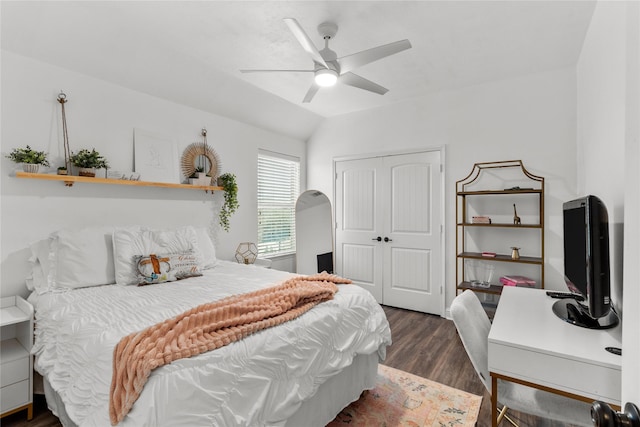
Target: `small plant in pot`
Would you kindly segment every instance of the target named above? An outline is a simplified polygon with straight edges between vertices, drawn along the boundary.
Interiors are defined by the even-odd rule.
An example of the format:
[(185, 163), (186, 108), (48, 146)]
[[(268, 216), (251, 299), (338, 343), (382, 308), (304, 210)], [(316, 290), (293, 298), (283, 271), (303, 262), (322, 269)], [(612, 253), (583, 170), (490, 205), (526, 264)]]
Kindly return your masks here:
[(204, 168), (200, 166), (196, 166), (194, 171), (189, 178), (189, 182), (193, 185), (198, 185), (203, 186), (211, 184), (211, 177), (208, 177), (204, 171)]
[(61, 166), (57, 168), (57, 174), (60, 175), (68, 175), (68, 171), (66, 166)]
[(228, 232), (229, 230), (229, 220), (231, 215), (236, 211), (239, 205), (237, 197), (238, 188), (235, 175), (230, 173), (226, 173), (218, 177), (218, 185), (222, 187), (224, 191), (224, 203), (220, 210), (219, 217), (219, 222), (223, 229)]
[(40, 165), (45, 166), (49, 166), (49, 163), (47, 159), (47, 154), (43, 151), (34, 150), (28, 145), (24, 148), (17, 148), (12, 150), (6, 157), (16, 163), (22, 163), (24, 172), (37, 173)]
[(191, 176), (191, 178), (196, 178), (200, 177), (200, 174), (203, 173), (204, 173), (204, 168), (200, 166), (197, 166)]
[(84, 176), (95, 177), (95, 170), (108, 167), (107, 160), (94, 149), (90, 150), (86, 149), (82, 149), (76, 153), (72, 153), (70, 157), (70, 162), (75, 166), (79, 168), (79, 175)]

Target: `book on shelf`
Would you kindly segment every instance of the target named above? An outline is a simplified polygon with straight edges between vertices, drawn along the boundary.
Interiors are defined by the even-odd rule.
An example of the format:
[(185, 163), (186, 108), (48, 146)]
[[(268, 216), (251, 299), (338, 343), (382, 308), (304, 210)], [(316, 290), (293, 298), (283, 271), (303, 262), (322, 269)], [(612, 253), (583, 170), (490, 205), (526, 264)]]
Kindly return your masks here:
[(472, 223), (475, 224), (491, 224), (491, 218), (487, 216), (472, 216)]
[(504, 276), (500, 277), (499, 281), (505, 286), (517, 286), (534, 287), (536, 283), (535, 280), (529, 278), (524, 276), (512, 275)]
[(480, 254), (484, 257), (496, 257), (496, 253), (494, 252), (484, 251)]

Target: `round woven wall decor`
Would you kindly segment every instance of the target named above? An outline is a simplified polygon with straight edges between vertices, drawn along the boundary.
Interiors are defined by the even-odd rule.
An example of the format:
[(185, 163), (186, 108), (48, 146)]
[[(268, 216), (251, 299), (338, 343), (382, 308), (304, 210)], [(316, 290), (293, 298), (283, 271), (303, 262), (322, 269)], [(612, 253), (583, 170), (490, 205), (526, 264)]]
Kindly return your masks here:
[[(196, 142), (189, 145), (183, 152), (181, 160), (181, 165), (182, 173), (186, 179), (187, 178), (191, 177), (199, 166), (205, 168), (204, 172), (211, 177), (214, 184), (219, 174), (220, 166), (219, 156), (213, 148), (204, 142)], [(205, 166), (209, 166), (207, 171)]]

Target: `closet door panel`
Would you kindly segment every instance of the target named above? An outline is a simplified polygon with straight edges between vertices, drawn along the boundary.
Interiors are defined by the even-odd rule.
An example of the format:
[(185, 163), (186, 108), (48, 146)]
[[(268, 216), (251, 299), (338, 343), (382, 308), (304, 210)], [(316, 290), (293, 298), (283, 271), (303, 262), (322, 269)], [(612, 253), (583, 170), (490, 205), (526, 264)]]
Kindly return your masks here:
[(383, 251), (382, 240), (378, 241), (378, 237), (382, 238), (382, 223), (379, 188), (378, 184), (381, 160), (376, 158), (336, 162), (336, 273), (350, 279), (356, 284), (370, 291), (379, 303), (382, 303), (382, 285)]
[(383, 298), (384, 304), (435, 314), (442, 314), (442, 303), (443, 295), (441, 245), (441, 172), (439, 152), (424, 152), (420, 153), (388, 156), (384, 158), (384, 167), (387, 171), (388, 180), (383, 185), (387, 202), (383, 204), (385, 237), (389, 239), (385, 244), (385, 262), (383, 274)]

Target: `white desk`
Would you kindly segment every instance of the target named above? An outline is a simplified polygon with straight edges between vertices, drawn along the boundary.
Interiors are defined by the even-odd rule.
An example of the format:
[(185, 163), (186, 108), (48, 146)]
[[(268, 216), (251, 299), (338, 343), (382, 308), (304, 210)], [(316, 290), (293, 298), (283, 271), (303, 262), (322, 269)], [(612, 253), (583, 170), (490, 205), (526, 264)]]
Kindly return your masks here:
[(497, 407), (497, 380), (500, 379), (526, 385), (588, 402), (601, 400), (619, 407), (621, 403), (621, 357), (606, 351), (605, 347), (621, 347), (621, 325), (605, 330), (587, 329), (570, 324), (557, 317), (552, 311), (552, 304), (558, 300), (547, 297), (545, 290), (514, 287), (504, 287), (491, 328), (488, 340), (488, 363), (492, 381), (492, 425), (496, 427)]

